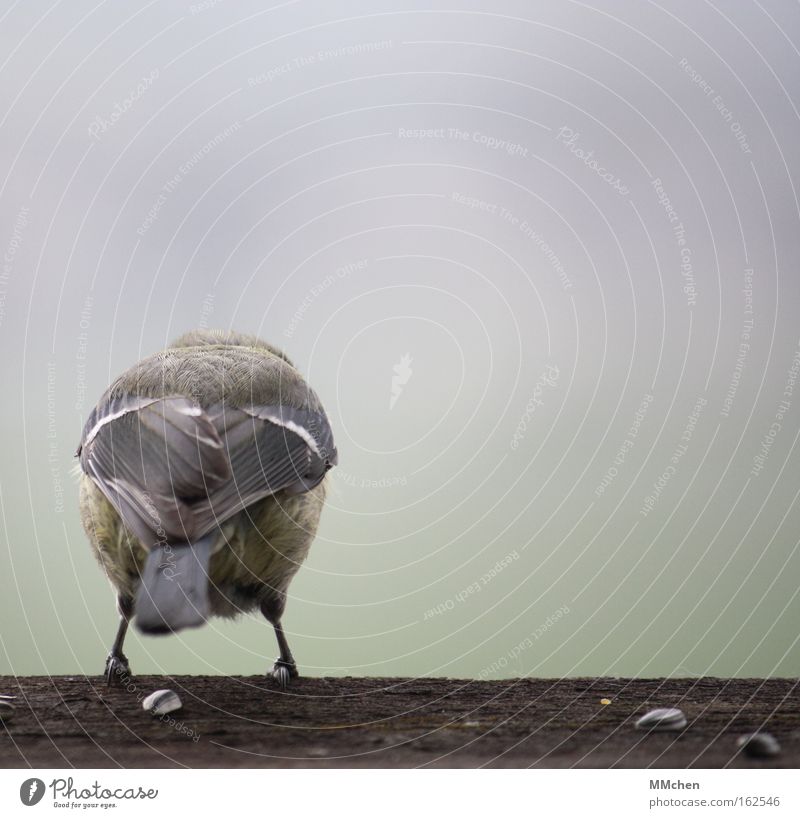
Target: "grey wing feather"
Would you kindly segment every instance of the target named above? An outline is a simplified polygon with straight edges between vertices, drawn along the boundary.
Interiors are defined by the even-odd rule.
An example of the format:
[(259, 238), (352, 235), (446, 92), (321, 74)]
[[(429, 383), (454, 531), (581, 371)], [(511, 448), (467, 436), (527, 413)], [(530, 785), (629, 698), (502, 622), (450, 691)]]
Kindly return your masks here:
[(231, 478), (230, 464), (222, 442), (210, 421), (194, 402), (184, 397), (171, 397), (153, 400), (131, 397), (100, 404), (87, 423), (79, 451), (81, 467), (94, 480), (134, 533), (148, 546), (160, 538), (170, 542), (186, 542), (199, 535), (191, 504)]
[[(241, 408), (217, 405), (207, 410), (208, 416), (226, 447), (231, 465), (232, 479), (210, 493), (207, 503), (200, 503), (196, 510), (199, 531), (204, 532), (255, 502), (279, 491), (302, 493), (315, 487), (324, 477), (327, 470), (338, 460), (325, 413), (279, 406), (253, 406)], [(327, 457), (321, 457), (322, 445), (327, 445)], [(317, 435), (316, 429), (327, 430)]]
[(220, 403), (205, 410), (187, 398), (173, 397), (157, 399), (132, 397), (102, 402), (87, 423), (79, 452), (82, 469), (92, 477), (138, 538), (148, 547), (156, 540), (161, 528), (168, 542), (187, 542), (201, 537), (245, 507), (279, 491), (301, 493), (315, 487), (338, 458), (325, 412), (281, 406), (251, 406), (237, 409)]

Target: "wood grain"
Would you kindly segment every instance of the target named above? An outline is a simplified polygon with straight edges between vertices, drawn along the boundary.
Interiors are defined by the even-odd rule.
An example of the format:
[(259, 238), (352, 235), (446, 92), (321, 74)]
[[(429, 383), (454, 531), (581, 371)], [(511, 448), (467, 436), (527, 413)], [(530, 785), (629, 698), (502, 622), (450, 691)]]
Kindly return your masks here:
[[(634, 679), (612, 678), (518, 679), (499, 681), (387, 678), (301, 678), (285, 693), (261, 677), (133, 677), (126, 688), (107, 689), (99, 677), (0, 677), (0, 694), (16, 695), (14, 719), (0, 726), (0, 767), (388, 767), (633, 767), (638, 768), (799, 767), (800, 758), (800, 714), (797, 679)], [(681, 707), (688, 717), (688, 727), (677, 733), (644, 734), (634, 728), (635, 719), (653, 707)], [(766, 728), (781, 742), (781, 756), (764, 762), (740, 756), (734, 744), (738, 734)], [(141, 699), (158, 688), (172, 688), (182, 697), (184, 708), (161, 722), (142, 710)]]

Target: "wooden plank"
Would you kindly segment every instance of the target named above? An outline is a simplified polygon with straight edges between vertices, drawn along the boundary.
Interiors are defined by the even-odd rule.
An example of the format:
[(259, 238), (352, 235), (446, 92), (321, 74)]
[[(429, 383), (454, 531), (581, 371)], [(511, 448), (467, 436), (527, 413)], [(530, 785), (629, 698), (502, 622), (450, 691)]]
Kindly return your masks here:
[[(5, 677), (0, 677), (0, 694), (17, 695), (15, 718), (0, 728), (0, 767), (264, 767), (309, 766), (418, 767), (675, 767), (799, 767), (800, 758), (800, 714), (797, 679), (631, 679), (615, 678), (519, 679), (498, 681), (386, 678), (302, 678), (284, 693), (262, 677), (135, 676), (124, 689), (107, 689), (99, 677)], [(678, 733), (644, 734), (633, 727), (637, 717), (653, 707), (681, 707), (689, 720), (687, 728)], [(781, 756), (766, 761), (747, 759), (736, 752), (735, 737), (757, 729), (768, 729), (782, 744)], [(162, 687), (178, 691), (185, 707), (164, 721), (143, 712), (141, 698)]]

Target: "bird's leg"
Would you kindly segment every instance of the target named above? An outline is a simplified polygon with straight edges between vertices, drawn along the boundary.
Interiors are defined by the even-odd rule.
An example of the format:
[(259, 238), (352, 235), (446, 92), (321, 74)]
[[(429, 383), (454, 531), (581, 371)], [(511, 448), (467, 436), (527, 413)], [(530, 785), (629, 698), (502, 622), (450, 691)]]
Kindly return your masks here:
[(298, 676), (297, 668), (282, 627), (281, 621), (285, 600), (281, 600), (278, 604), (271, 601), (261, 603), (261, 610), (265, 617), (273, 626), (278, 644), (280, 654), (272, 669), (267, 673), (267, 677), (275, 681), (284, 689), (288, 687), (290, 680)]
[(133, 614), (134, 604), (132, 598), (120, 595), (117, 601), (117, 605), (120, 616), (120, 622), (114, 642), (106, 661), (105, 672), (105, 678), (108, 686), (112, 686), (122, 684), (123, 678), (131, 675), (128, 661), (123, 652), (123, 646), (129, 622)]

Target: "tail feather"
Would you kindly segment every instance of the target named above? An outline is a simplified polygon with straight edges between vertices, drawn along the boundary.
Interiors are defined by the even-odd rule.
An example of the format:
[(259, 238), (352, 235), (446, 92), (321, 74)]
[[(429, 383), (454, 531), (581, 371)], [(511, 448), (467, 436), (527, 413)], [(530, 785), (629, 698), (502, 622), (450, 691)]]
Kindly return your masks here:
[(208, 570), (214, 539), (213, 535), (208, 535), (191, 544), (156, 546), (149, 552), (135, 604), (135, 623), (138, 631), (149, 634), (166, 634), (205, 624), (209, 614), (208, 587)]

